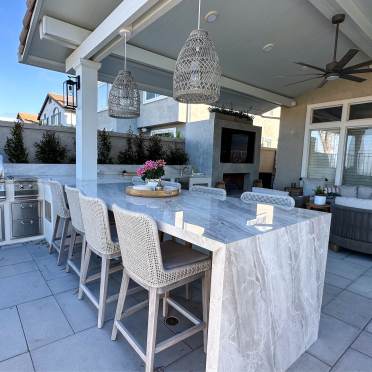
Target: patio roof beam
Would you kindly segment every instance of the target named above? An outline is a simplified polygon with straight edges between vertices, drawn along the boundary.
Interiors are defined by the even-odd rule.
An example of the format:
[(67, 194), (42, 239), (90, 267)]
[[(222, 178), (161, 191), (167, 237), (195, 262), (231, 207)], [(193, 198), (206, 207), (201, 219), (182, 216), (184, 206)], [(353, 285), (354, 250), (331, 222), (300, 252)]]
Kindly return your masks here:
[(74, 49), (78, 47), (91, 33), (91, 31), (65, 22), (48, 16), (43, 16), (42, 20), (39, 27), (40, 35), (41, 40), (45, 39), (53, 41), (63, 46)]
[(120, 3), (114, 11), (94, 30), (66, 60), (66, 72), (73, 70), (79, 63), (81, 59), (92, 59), (98, 62), (107, 54), (102, 54), (103, 49), (109, 54), (112, 49), (116, 47), (120, 39), (118, 36), (119, 29), (124, 27), (132, 29), (135, 33), (142, 30), (161, 16), (183, 0), (127, 0)]
[[(282, 106), (292, 107), (296, 105), (296, 101), (294, 99), (260, 88), (223, 76), (220, 87), (244, 94), (256, 97), (275, 104)], [(127, 46), (127, 55), (129, 60), (158, 69), (173, 73), (174, 71), (176, 60), (157, 54), (129, 44)], [(116, 50), (114, 54), (122, 56), (124, 55), (120, 50)]]

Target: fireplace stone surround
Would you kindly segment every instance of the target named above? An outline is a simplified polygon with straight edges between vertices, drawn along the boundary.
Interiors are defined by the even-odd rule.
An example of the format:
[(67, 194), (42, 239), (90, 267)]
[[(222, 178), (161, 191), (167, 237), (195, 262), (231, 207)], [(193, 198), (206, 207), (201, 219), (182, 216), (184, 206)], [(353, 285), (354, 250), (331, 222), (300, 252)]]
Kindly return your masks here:
[[(255, 126), (245, 120), (218, 113), (211, 113), (209, 119), (197, 122), (187, 123), (185, 131), (185, 147), (188, 154), (190, 163), (200, 171), (212, 176), (212, 187), (219, 181), (222, 181), (228, 177), (237, 179), (244, 174), (244, 181), (242, 192), (250, 190), (253, 181), (259, 177), (260, 148), (261, 140), (261, 127)], [(228, 128), (256, 132), (254, 148), (254, 158), (252, 163), (220, 163), (222, 128)]]

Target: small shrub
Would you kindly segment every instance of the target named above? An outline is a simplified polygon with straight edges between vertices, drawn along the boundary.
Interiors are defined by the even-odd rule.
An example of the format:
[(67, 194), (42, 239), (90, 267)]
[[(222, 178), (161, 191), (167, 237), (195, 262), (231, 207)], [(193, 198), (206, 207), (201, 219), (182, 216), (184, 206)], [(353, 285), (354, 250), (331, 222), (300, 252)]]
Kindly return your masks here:
[(168, 165), (180, 165), (187, 164), (188, 162), (188, 156), (186, 152), (182, 149), (178, 148), (171, 148), (168, 152), (166, 156), (166, 161)]
[(113, 162), (111, 157), (110, 157), (112, 146), (110, 136), (106, 129), (105, 129), (98, 131), (98, 163), (101, 164), (112, 164)]
[(159, 160), (164, 158), (164, 153), (162, 145), (162, 142), (160, 137), (155, 135), (156, 136), (150, 136), (148, 141), (149, 141), (147, 148), (147, 159), (150, 160)]
[(15, 122), (14, 127), (10, 130), (11, 136), (6, 138), (6, 143), (4, 147), (4, 150), (7, 156), (10, 163), (28, 163), (28, 154), (24, 145), (23, 138), (23, 124)]
[(121, 164), (136, 164), (136, 154), (134, 150), (133, 144), (134, 134), (133, 136), (133, 131), (131, 129), (128, 131), (128, 135), (129, 134), (126, 140), (127, 142), (127, 146), (126, 150), (119, 152), (118, 157), (118, 163)]
[(40, 141), (40, 142), (34, 144), (36, 151), (35, 155), (37, 160), (42, 163), (51, 164), (58, 164), (63, 163), (66, 157), (67, 152), (66, 147), (62, 145), (59, 138), (54, 131), (45, 131)]
[(147, 160), (146, 157), (146, 153), (144, 141), (144, 136), (142, 132), (134, 137), (135, 153), (136, 164), (142, 164)]

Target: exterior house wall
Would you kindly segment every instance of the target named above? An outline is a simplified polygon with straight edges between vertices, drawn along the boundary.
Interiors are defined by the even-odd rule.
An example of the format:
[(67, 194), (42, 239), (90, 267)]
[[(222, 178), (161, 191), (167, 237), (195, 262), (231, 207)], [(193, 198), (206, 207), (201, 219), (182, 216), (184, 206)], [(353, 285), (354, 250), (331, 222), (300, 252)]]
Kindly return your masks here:
[[(24, 130), (23, 135), (24, 143), (29, 155), (29, 163), (39, 163), (35, 158), (35, 143), (40, 141), (42, 135), (45, 130), (55, 131), (57, 135), (60, 139), (62, 144), (66, 146), (69, 159), (75, 159), (75, 127), (64, 127), (60, 126), (56, 127), (50, 126), (41, 126), (33, 124), (24, 124)], [(122, 133), (115, 133), (109, 132), (112, 146), (111, 156), (114, 162), (116, 163), (119, 152), (125, 150), (127, 147), (127, 142), (128, 134)], [(0, 154), (4, 156), (4, 162), (8, 161), (7, 157), (4, 151), (4, 147), (7, 137), (10, 136), (10, 130), (14, 125), (14, 123), (4, 122), (0, 122)], [(163, 149), (168, 150), (176, 147), (179, 148), (184, 149), (184, 140), (173, 138), (162, 138)], [(147, 146), (147, 140), (145, 140), (145, 146)]]
[(297, 106), (290, 108), (283, 107), (281, 112), (279, 141), (277, 157), (276, 176), (274, 183), (276, 188), (281, 189), (289, 185), (293, 182), (298, 182), (301, 173), (303, 149), (304, 145), (305, 123), (306, 119), (307, 105), (368, 96), (372, 96), (372, 74), (364, 74), (360, 76), (369, 79), (362, 83), (356, 83), (343, 80), (338, 80), (330, 82), (320, 89), (314, 89), (301, 96), (296, 98)]
[(278, 107), (274, 109), (261, 115), (254, 115), (253, 125), (259, 126), (262, 128), (262, 132), (261, 143), (263, 147), (272, 148), (277, 148), (279, 135), (280, 121), (281, 109), (282, 108)]
[(135, 133), (137, 133), (137, 128), (136, 119), (119, 119), (113, 118), (108, 115), (108, 110), (98, 111), (98, 129), (101, 130), (105, 129), (109, 131), (117, 132), (122, 133), (128, 133), (130, 129)]
[(40, 115), (41, 120), (44, 120), (44, 117), (48, 118), (48, 125), (51, 125), (52, 115), (54, 114), (54, 110), (57, 108), (61, 114), (61, 121), (60, 125), (65, 126), (75, 126), (76, 124), (76, 114), (70, 110), (66, 110), (53, 100), (49, 99)]
[(143, 94), (141, 94), (141, 115), (137, 119), (137, 128), (150, 127), (156, 126), (168, 123), (172, 123), (179, 122), (179, 104), (173, 98), (169, 97), (164, 98), (145, 103), (143, 101)]

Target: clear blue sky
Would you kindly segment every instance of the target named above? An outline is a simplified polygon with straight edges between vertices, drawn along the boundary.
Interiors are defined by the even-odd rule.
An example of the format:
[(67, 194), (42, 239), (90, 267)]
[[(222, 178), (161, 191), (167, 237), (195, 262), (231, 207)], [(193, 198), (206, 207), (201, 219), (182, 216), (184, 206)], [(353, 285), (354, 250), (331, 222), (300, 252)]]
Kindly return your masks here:
[(6, 117), (15, 118), (17, 112), (23, 112), (38, 113), (40, 109), (47, 92), (51, 92), (62, 93), (62, 85), (67, 75), (18, 63), (17, 53), (19, 42), (18, 38), (21, 31), (22, 24), (22, 20), (26, 10), (26, 0), (0, 0), (0, 117)]

